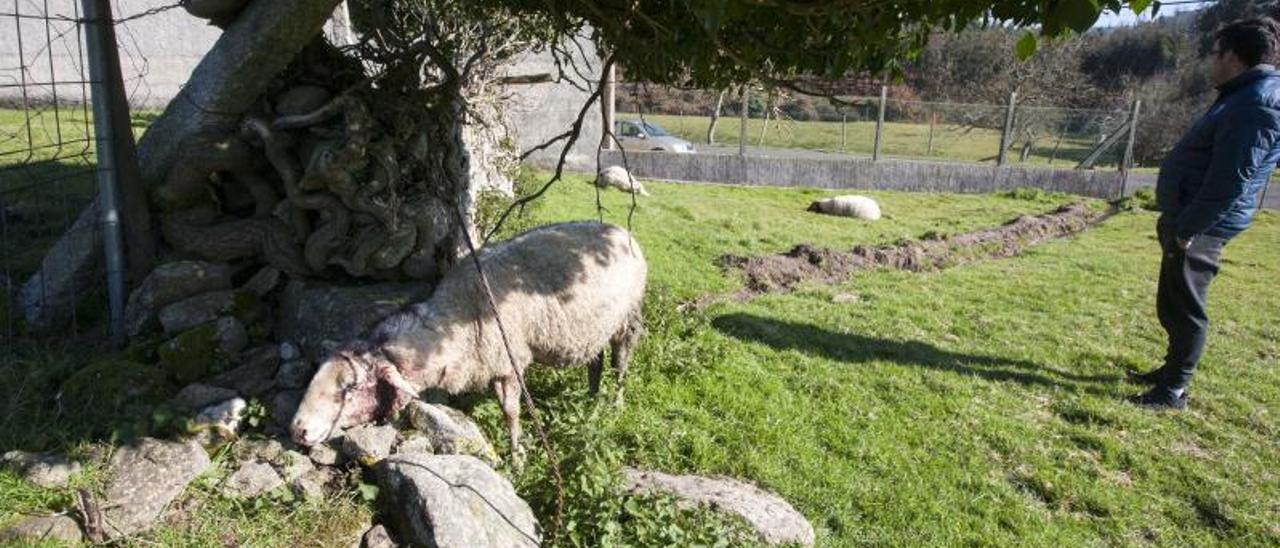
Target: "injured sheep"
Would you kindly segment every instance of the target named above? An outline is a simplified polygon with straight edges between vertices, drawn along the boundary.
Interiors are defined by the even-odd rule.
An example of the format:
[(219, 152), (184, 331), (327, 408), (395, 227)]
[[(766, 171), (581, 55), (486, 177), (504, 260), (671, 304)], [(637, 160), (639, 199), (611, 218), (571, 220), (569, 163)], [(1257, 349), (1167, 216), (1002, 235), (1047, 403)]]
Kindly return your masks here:
[(521, 388), (513, 366), (522, 373), (531, 362), (559, 366), (588, 363), (590, 393), (598, 392), (605, 347), (611, 348), (611, 364), (617, 376), (618, 401), (629, 358), (643, 331), (641, 312), (648, 267), (637, 244), (625, 229), (597, 223), (565, 223), (533, 229), (499, 245), (477, 252), (489, 283), (515, 364), (511, 363), (491, 307), (469, 255), (448, 272), (428, 301), (412, 305), (380, 322), (366, 339), (350, 344), (331, 355), (319, 369), (308, 388), (290, 427), (294, 441), (307, 446), (322, 442), (341, 429), (391, 416), (424, 390), (437, 389), (454, 394), (491, 388), (496, 392), (505, 415), (514, 453), (519, 458)]
[(600, 171), (595, 181), (596, 185), (601, 188), (607, 188), (612, 187), (627, 192), (633, 192), (641, 196), (649, 196), (649, 194), (644, 188), (642, 184), (629, 174), (627, 170), (620, 166), (610, 166)]
[(881, 212), (877, 203), (871, 198), (858, 195), (844, 195), (815, 201), (808, 207), (807, 211), (839, 216), (844, 216), (867, 220), (876, 220), (881, 218)]

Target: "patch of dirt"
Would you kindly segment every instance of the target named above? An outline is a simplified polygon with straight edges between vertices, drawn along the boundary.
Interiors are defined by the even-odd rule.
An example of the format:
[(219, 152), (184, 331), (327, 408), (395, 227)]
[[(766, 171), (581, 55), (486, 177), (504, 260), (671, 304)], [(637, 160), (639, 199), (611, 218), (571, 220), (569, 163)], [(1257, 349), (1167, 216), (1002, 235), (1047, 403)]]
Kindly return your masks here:
[(746, 278), (746, 288), (739, 297), (747, 299), (763, 293), (789, 291), (802, 282), (838, 283), (846, 280), (856, 271), (887, 268), (917, 272), (935, 270), (976, 261), (1016, 256), (1025, 249), (1054, 239), (1077, 234), (1108, 218), (1114, 212), (1095, 213), (1083, 204), (1069, 204), (1047, 214), (1021, 216), (1001, 226), (953, 236), (906, 242), (898, 245), (876, 247), (858, 246), (848, 252), (815, 247), (809, 244), (801, 244), (782, 254), (748, 257), (729, 255), (722, 256), (717, 263), (724, 269), (742, 269)]

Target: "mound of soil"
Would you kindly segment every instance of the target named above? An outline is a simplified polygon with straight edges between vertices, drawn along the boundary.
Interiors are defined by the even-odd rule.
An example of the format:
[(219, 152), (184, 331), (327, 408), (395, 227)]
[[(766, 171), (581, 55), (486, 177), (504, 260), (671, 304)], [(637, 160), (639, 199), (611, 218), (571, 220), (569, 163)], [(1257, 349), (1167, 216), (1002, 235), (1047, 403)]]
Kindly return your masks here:
[(800, 244), (783, 254), (748, 257), (725, 255), (718, 262), (722, 268), (742, 269), (746, 277), (745, 298), (764, 293), (789, 291), (801, 282), (810, 281), (837, 283), (847, 280), (852, 273), (862, 270), (886, 268), (913, 271), (928, 271), (980, 260), (1010, 257), (1018, 254), (1024, 249), (1053, 239), (1076, 234), (1104, 220), (1109, 214), (1097, 214), (1082, 204), (1070, 204), (1046, 214), (1021, 216), (1001, 226), (953, 236), (915, 241), (889, 246), (858, 246), (846, 252)]

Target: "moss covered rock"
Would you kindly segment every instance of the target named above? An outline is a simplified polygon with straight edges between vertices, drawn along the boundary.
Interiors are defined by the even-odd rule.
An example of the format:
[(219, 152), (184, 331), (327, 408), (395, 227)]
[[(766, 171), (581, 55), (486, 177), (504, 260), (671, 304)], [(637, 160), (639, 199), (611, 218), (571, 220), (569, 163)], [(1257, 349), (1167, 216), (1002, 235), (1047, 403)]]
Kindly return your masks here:
[(83, 421), (96, 425), (106, 424), (119, 417), (146, 409), (169, 398), (176, 391), (176, 387), (168, 381), (166, 371), (161, 368), (121, 359), (103, 359), (92, 363), (75, 373), (62, 384), (60, 393), (61, 403), (68, 418), (74, 421)]
[(159, 347), (158, 354), (160, 367), (180, 384), (187, 384), (203, 378), (214, 372), (215, 366), (225, 361), (225, 357), (219, 349), (217, 328), (215, 322), (209, 322), (183, 332)]

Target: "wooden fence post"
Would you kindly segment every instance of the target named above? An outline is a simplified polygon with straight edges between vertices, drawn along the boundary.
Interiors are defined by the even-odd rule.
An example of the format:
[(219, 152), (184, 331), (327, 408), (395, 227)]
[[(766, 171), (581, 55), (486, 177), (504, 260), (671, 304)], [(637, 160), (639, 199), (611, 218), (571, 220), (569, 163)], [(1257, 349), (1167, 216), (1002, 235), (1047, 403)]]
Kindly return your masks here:
[(1121, 181), (1119, 194), (1116, 199), (1125, 197), (1128, 179), (1133, 163), (1133, 149), (1135, 141), (1138, 120), (1141, 104), (1141, 100), (1135, 100), (1130, 118), (1126, 146), (1120, 168), (1121, 174)]
[(747, 128), (749, 104), (748, 100), (749, 96), (749, 89), (747, 85), (743, 85), (741, 93), (740, 127), (739, 136), (739, 156), (745, 156), (745, 149), (747, 134)]
[(1005, 122), (1001, 137), (1000, 145), (1000, 149), (997, 156), (997, 166), (1003, 166), (1006, 161), (1006, 155), (1007, 149), (1011, 146), (1012, 132), (1015, 116), (1017, 92), (1011, 92), (1007, 109)]
[(882, 85), (880, 97), (873, 153), (873, 161), (880, 160), (882, 148), (883, 130), (886, 106), (887, 98), (887, 86)]
[(846, 131), (847, 121), (847, 112), (842, 112), (841, 133), (841, 150), (842, 152), (846, 151), (847, 147)]

